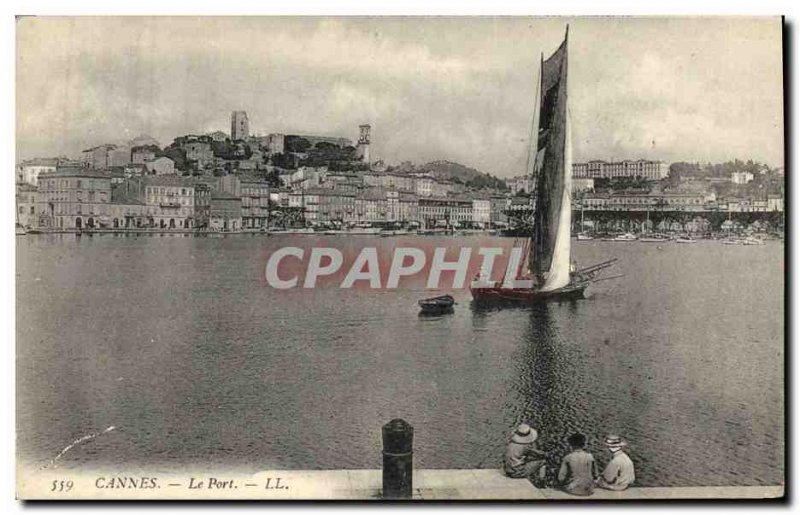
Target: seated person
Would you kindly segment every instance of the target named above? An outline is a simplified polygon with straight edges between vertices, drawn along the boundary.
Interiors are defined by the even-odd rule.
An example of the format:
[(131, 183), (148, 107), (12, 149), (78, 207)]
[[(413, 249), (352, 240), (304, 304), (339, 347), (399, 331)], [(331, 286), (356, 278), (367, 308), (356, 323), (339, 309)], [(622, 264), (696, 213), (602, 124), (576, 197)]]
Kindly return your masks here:
[(596, 481), (596, 485), (601, 488), (618, 491), (625, 490), (635, 481), (634, 465), (631, 459), (622, 449), (628, 444), (624, 439), (616, 435), (609, 435), (604, 442), (612, 456), (612, 458), (601, 475)]
[(558, 475), (558, 484), (565, 491), (571, 494), (587, 496), (592, 494), (594, 490), (594, 479), (596, 475), (596, 465), (592, 454), (584, 450), (586, 443), (586, 436), (580, 433), (575, 433), (568, 438), (568, 442), (572, 451), (563, 458)]
[(528, 425), (523, 423), (519, 425), (511, 437), (506, 450), (504, 462), (504, 471), (507, 476), (513, 478), (524, 478), (537, 479), (545, 470), (545, 453), (537, 449), (535, 443), (538, 436), (537, 432)]

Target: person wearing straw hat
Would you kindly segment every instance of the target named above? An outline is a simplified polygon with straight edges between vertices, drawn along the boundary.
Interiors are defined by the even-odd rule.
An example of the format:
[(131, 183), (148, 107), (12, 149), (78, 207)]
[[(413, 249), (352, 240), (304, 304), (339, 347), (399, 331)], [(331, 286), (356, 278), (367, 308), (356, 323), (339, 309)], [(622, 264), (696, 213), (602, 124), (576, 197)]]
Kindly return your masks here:
[(628, 444), (623, 438), (617, 435), (608, 435), (604, 442), (612, 456), (612, 458), (596, 482), (597, 486), (605, 489), (619, 491), (624, 490), (630, 486), (635, 480), (634, 464), (630, 458), (622, 449)]
[(538, 437), (538, 432), (527, 424), (521, 423), (516, 429), (512, 435), (506, 449), (504, 464), (504, 471), (507, 476), (513, 478), (525, 478), (538, 479), (545, 469), (545, 453), (536, 448), (536, 441)]

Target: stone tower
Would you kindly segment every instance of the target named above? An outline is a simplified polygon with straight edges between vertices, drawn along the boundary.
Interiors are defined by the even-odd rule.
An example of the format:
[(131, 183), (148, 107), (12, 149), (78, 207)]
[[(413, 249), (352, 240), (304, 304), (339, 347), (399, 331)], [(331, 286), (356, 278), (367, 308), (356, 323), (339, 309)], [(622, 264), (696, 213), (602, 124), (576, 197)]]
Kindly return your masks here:
[(231, 141), (240, 140), (246, 140), (249, 136), (249, 124), (246, 112), (244, 111), (233, 111), (231, 115)]
[(370, 134), (371, 126), (367, 124), (358, 126), (360, 132), (356, 151), (357, 149), (357, 156), (364, 162), (370, 164)]

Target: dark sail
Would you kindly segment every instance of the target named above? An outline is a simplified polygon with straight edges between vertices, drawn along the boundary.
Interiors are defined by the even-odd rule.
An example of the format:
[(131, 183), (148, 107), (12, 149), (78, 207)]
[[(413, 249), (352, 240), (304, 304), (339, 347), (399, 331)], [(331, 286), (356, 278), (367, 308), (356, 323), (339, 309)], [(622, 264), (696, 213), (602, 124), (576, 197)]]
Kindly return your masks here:
[[(542, 63), (537, 148), (535, 163), (535, 191), (533, 228), (529, 264), (531, 270), (541, 285), (557, 264), (553, 262), (559, 235), (559, 229), (563, 227), (564, 212), (569, 217), (568, 205), (564, 210), (565, 191), (568, 187), (567, 165), (565, 153), (567, 142), (567, 37), (555, 53)], [(569, 266), (567, 255), (565, 266)]]

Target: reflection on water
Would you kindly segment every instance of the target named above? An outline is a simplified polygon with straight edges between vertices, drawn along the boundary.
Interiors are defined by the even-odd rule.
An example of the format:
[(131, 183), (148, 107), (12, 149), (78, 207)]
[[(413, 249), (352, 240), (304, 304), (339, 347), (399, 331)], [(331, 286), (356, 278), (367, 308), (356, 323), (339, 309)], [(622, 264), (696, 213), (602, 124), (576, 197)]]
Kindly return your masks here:
[[(538, 429), (543, 448), (558, 446), (574, 430), (589, 435), (589, 447), (602, 464), (607, 458), (600, 443), (607, 432), (619, 432), (628, 438), (640, 485), (776, 484), (783, 478), (783, 247), (775, 243), (761, 247), (725, 246), (709, 243), (655, 247), (597, 242), (575, 245), (577, 260), (588, 265), (616, 255), (625, 277), (590, 290), (585, 300), (503, 309), (472, 309), (468, 291), (453, 292), (458, 303), (453, 314), (420, 318), (417, 300), (436, 294), (424, 290), (368, 291), (321, 290), (276, 292), (259, 284), (265, 238), (133, 238), (44, 236), (17, 239), (17, 446), (20, 459), (45, 464), (74, 440), (115, 425), (116, 429), (75, 448), (59, 459), (60, 467), (180, 467), (187, 463), (252, 470), (272, 468), (380, 468), (380, 425), (398, 416), (415, 426), (415, 466), (426, 468), (497, 467), (512, 427), (525, 420)], [(364, 238), (376, 246), (394, 245), (393, 238)]]

